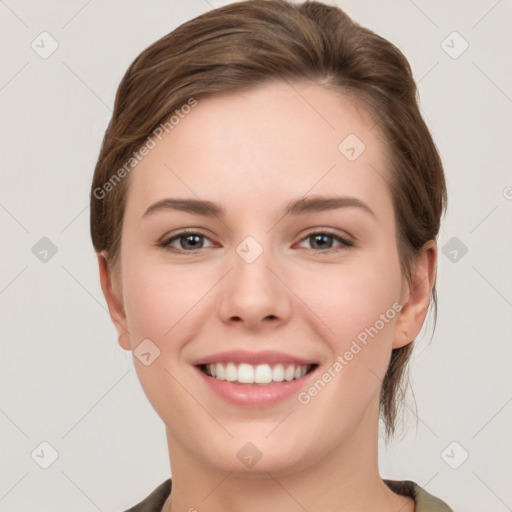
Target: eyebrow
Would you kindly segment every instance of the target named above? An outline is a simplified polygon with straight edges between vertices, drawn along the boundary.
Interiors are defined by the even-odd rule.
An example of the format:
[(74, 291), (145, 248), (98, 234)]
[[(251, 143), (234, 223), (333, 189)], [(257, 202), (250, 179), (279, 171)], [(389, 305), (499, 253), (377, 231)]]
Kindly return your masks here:
[[(310, 196), (290, 201), (285, 207), (282, 213), (282, 217), (289, 216), (294, 216), (331, 210), (350, 207), (358, 208), (376, 218), (376, 215), (368, 205), (356, 197), (344, 196)], [(226, 214), (226, 210), (220, 205), (210, 201), (191, 199), (185, 199), (165, 198), (149, 206), (143, 215), (145, 217), (156, 212), (169, 210), (182, 211), (202, 216), (224, 218)]]

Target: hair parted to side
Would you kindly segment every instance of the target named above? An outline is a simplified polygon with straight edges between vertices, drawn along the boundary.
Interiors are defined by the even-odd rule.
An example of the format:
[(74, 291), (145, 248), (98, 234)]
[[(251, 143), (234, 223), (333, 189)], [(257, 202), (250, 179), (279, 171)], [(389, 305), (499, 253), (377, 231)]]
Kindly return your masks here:
[[(398, 48), (385, 39), (355, 22), (339, 8), (312, 1), (295, 4), (285, 0), (248, 0), (230, 4), (203, 14), (183, 24), (148, 47), (130, 65), (117, 90), (113, 113), (105, 134), (95, 169), (91, 190), (90, 223), (92, 242), (96, 252), (106, 251), (115, 291), (120, 289), (120, 250), (123, 219), (130, 176), (112, 181), (133, 155), (174, 112), (189, 102), (211, 94), (242, 91), (270, 81), (313, 82), (355, 99), (370, 112), (384, 135), (389, 154), (390, 186), (396, 218), (397, 244), (402, 271), (410, 281), (412, 266), (419, 251), (428, 240), (436, 240), (447, 201), (446, 187), (442, 163), (435, 144), (419, 110), (416, 85), (408, 61)], [(406, 389), (406, 369), (413, 347), (412, 343), (393, 351), (380, 396), (381, 414), (385, 423), (387, 440), (395, 433), (397, 413)], [(437, 316), (437, 295), (434, 283), (429, 306), (434, 306), (434, 330)]]

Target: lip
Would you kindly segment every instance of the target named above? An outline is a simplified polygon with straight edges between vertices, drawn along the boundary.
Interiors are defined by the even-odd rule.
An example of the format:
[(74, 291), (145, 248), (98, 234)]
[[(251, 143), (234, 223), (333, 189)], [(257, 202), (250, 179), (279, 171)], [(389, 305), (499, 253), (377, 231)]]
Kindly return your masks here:
[(311, 371), (298, 379), (287, 381), (264, 384), (244, 384), (233, 382), (219, 380), (204, 373), (199, 366), (194, 366), (194, 369), (206, 385), (221, 398), (229, 403), (238, 407), (253, 408), (259, 408), (270, 407), (297, 395), (302, 390), (307, 388), (311, 379), (316, 377), (318, 369), (318, 364)]
[(318, 361), (304, 359), (293, 355), (278, 351), (268, 350), (256, 352), (252, 352), (244, 350), (232, 350), (217, 353), (192, 361), (191, 364), (195, 366), (207, 364), (232, 362), (236, 364), (247, 363), (252, 365), (265, 364), (293, 364), (297, 365), (318, 364)]

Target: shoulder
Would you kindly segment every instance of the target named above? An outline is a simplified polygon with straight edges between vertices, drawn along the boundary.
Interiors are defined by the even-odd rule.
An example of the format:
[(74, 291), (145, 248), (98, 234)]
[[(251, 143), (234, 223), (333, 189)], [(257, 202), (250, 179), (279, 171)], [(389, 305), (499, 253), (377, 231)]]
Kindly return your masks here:
[(161, 484), (155, 489), (149, 495), (136, 505), (125, 511), (126, 512), (161, 512), (161, 509), (171, 491), (171, 477)]
[(415, 512), (454, 512), (445, 502), (429, 493), (424, 489), (414, 482), (408, 480), (404, 481), (388, 480), (384, 479), (384, 481), (391, 490), (399, 494), (412, 497), (415, 501)]

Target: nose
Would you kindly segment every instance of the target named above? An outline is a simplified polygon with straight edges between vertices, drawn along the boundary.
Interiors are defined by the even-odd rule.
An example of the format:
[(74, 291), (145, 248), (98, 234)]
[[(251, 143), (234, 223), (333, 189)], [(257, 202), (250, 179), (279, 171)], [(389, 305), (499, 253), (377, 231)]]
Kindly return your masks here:
[(275, 258), (271, 258), (269, 250), (263, 250), (255, 260), (248, 259), (242, 249), (234, 254), (231, 269), (225, 277), (219, 291), (218, 314), (223, 322), (229, 324), (238, 323), (243, 324), (246, 330), (257, 331), (268, 326), (274, 328), (287, 322), (290, 317), (292, 293), (286, 284), (278, 263)]

